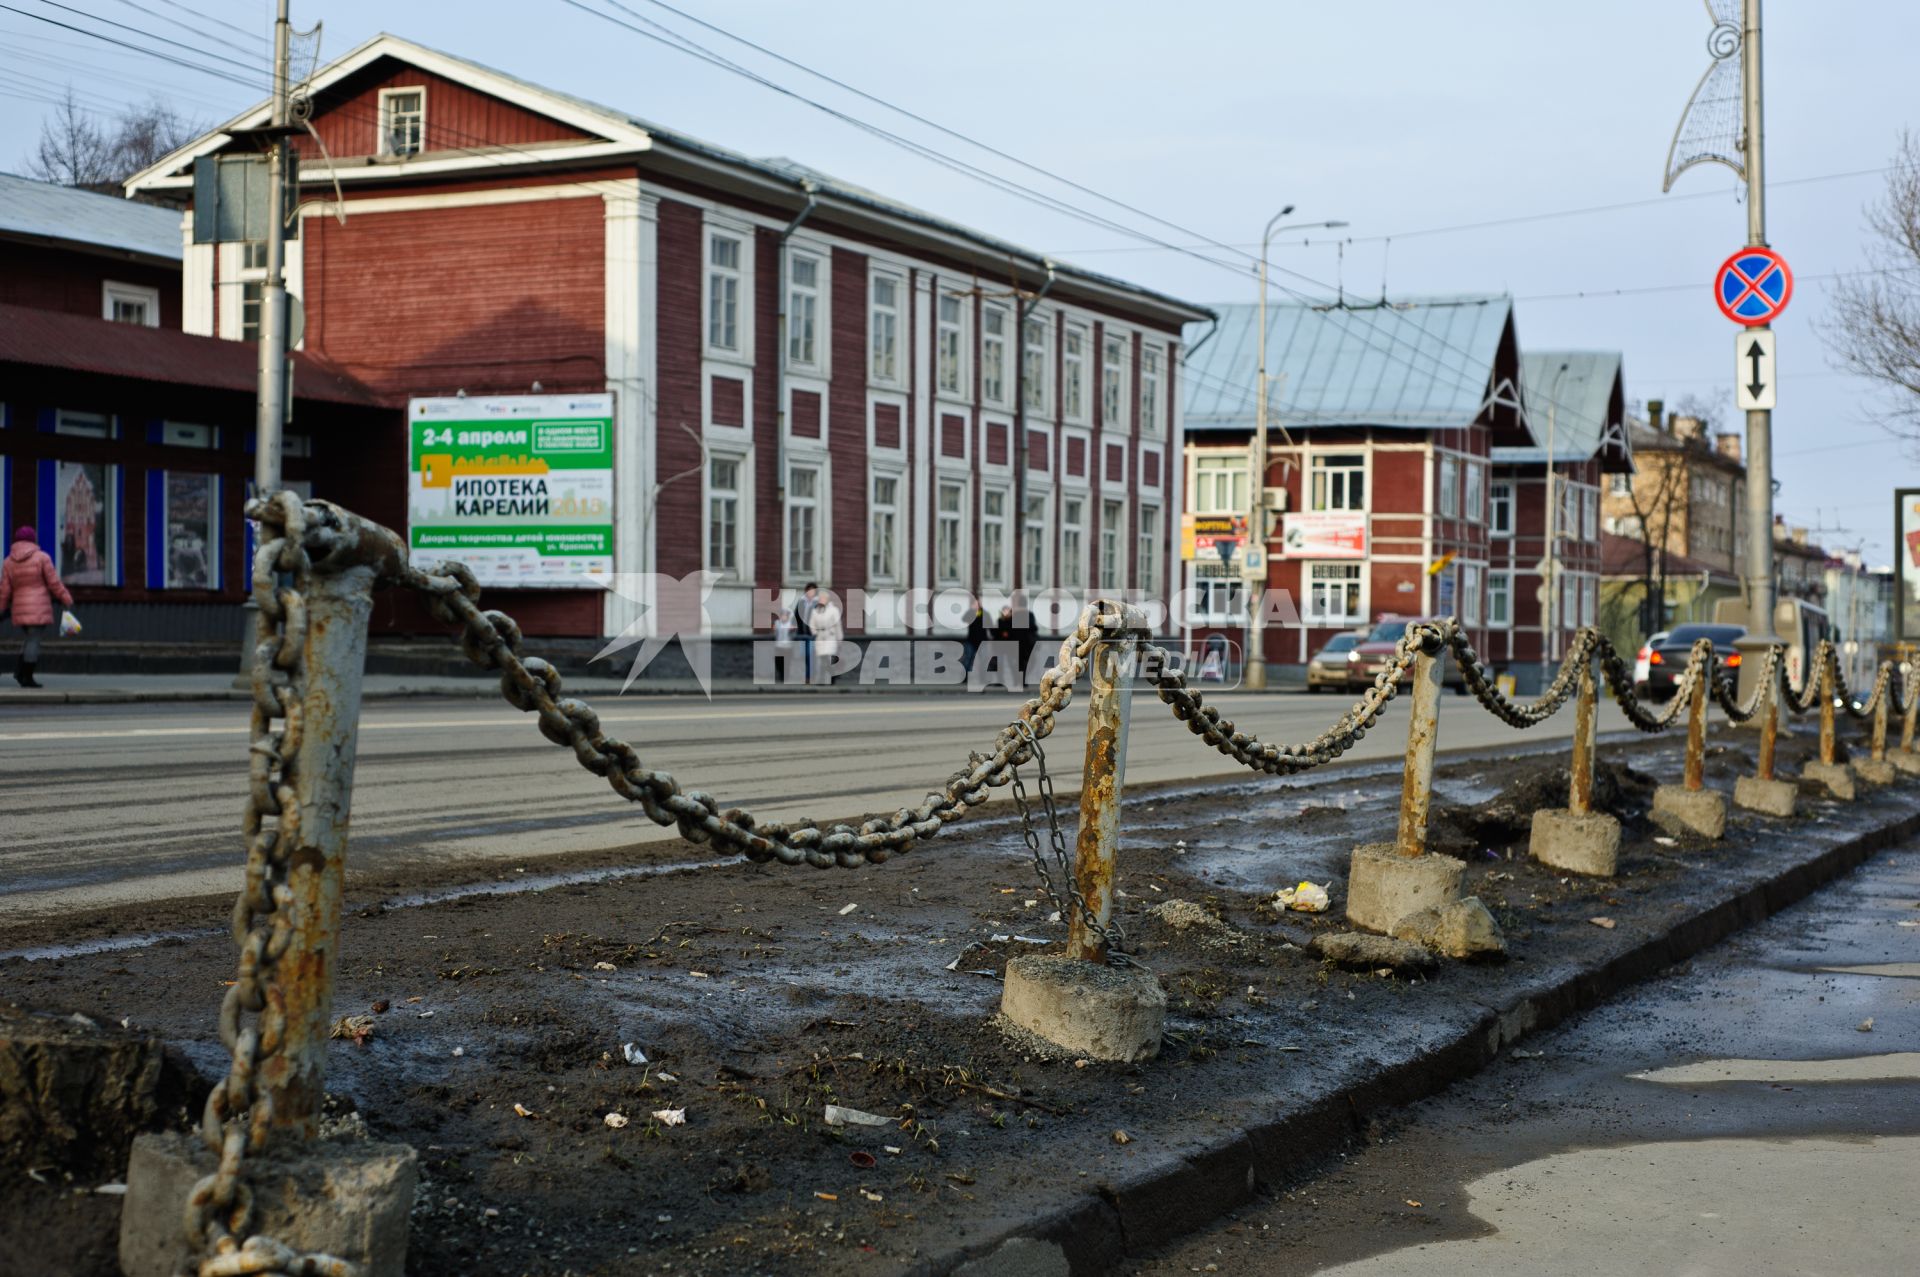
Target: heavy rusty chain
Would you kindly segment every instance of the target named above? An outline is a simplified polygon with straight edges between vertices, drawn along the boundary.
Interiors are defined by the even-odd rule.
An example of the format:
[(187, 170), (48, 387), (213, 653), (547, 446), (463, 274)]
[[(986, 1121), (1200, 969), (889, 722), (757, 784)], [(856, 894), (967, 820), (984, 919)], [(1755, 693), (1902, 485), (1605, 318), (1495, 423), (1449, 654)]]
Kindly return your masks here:
[(245, 884), (232, 910), (232, 932), (240, 953), (236, 979), (223, 1000), (219, 1016), (220, 1038), (230, 1054), (229, 1073), (208, 1097), (201, 1123), (201, 1137), (220, 1159), (216, 1172), (196, 1182), (188, 1196), (184, 1217), (186, 1236), (201, 1252), (200, 1277), (245, 1273), (354, 1277), (355, 1265), (329, 1255), (300, 1253), (269, 1237), (248, 1233), (254, 1196), (242, 1177), (245, 1158), (266, 1148), (271, 1127), (272, 1098), (257, 1081), (264, 1064), (280, 1051), (287, 1026), (278, 964), (294, 933), (288, 862), (301, 837), (295, 783), (306, 683), (304, 663), (306, 608), (297, 586), (309, 572), (307, 511), (296, 496), (284, 491), (248, 504), (247, 513), (261, 524), (261, 541), (252, 566), (252, 597), (258, 608), (252, 679), (249, 790), (242, 820), (247, 853)]
[(1462, 632), (1456, 629), (1450, 643), (1465, 684), (1486, 709), (1513, 727), (1525, 729), (1544, 721), (1558, 711), (1579, 687), (1579, 670), (1591, 657), (1597, 646), (1607, 642), (1596, 629), (1586, 628), (1577, 632), (1555, 678), (1538, 699), (1523, 706), (1508, 700), (1488, 673), (1480, 664), (1476, 653)]
[(1117, 918), (1103, 924), (1078, 887), (1059, 816), (1053, 783), (1038, 738), (1025, 729), (1026, 746), (1031, 755), (1046, 820), (1053, 859), (1067, 885), (1064, 899), (1056, 887), (1032, 820), (1030, 805), (1018, 766), (1011, 769), (1011, 794), (1020, 818), (1023, 838), (1045, 893), (1065, 922), (1078, 915), (1090, 932), (1099, 937), (1105, 949), (1108, 965), (1129, 966), (1133, 961), (1125, 951), (1126, 935)]
[(1737, 680), (1728, 669), (1716, 663), (1711, 691), (1712, 696), (1732, 721), (1740, 723), (1751, 721), (1761, 710), (1776, 677), (1776, 671), (1785, 650), (1781, 645), (1774, 645), (1767, 650), (1760, 673), (1753, 683), (1752, 691), (1744, 706), (1737, 699)]
[(1836, 653), (1834, 670), (1835, 690), (1841, 706), (1850, 716), (1863, 721), (1870, 718), (1882, 697), (1890, 695), (1893, 671), (1893, 662), (1885, 661), (1877, 668), (1870, 695), (1862, 702), (1856, 702), (1847, 686)]
[(1809, 662), (1803, 688), (1796, 692), (1792, 685), (1790, 672), (1783, 662), (1778, 672), (1782, 701), (1792, 713), (1799, 714), (1812, 710), (1819, 702), (1821, 691), (1820, 673), (1824, 662), (1833, 656), (1830, 641), (1822, 639), (1814, 650), (1813, 659)]

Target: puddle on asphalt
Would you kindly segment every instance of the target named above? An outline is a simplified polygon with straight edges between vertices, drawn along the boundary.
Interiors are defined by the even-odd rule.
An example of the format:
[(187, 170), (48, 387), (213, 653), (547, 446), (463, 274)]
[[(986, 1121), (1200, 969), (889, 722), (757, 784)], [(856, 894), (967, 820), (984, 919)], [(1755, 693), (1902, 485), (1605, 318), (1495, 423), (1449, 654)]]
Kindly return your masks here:
[(1736, 1082), (1759, 1083), (1839, 1083), (1920, 1080), (1920, 1052), (1898, 1052), (1820, 1060), (1772, 1060), (1718, 1059), (1630, 1074), (1631, 1079), (1677, 1085)]
[(1812, 969), (1824, 973), (1870, 975), (1894, 978), (1920, 979), (1920, 962), (1900, 962), (1896, 963), (1853, 965), (1819, 966)]
[(191, 939), (220, 934), (219, 927), (187, 931), (173, 931), (126, 936), (119, 936), (0, 952), (0, 960), (21, 959), (28, 961), (57, 960), (144, 948), (169, 941)]

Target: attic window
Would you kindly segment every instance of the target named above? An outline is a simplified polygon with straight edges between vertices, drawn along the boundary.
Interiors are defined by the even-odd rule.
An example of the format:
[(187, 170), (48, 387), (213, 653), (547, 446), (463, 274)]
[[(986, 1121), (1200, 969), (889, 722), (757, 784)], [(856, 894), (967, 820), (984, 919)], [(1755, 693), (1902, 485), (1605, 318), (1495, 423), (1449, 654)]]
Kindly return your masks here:
[(380, 95), (380, 122), (379, 153), (383, 155), (404, 156), (419, 154), (424, 150), (424, 123), (425, 91), (423, 87), (383, 90)]

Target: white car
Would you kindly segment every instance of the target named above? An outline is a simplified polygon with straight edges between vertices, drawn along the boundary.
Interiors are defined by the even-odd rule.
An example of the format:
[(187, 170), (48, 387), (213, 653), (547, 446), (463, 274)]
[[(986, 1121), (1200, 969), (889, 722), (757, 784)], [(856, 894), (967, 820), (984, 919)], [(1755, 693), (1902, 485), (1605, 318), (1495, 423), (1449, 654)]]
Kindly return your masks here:
[(1648, 680), (1650, 669), (1650, 659), (1653, 648), (1667, 639), (1669, 632), (1662, 631), (1654, 634), (1644, 643), (1637, 653), (1634, 671), (1634, 683), (1636, 690), (1645, 688)]

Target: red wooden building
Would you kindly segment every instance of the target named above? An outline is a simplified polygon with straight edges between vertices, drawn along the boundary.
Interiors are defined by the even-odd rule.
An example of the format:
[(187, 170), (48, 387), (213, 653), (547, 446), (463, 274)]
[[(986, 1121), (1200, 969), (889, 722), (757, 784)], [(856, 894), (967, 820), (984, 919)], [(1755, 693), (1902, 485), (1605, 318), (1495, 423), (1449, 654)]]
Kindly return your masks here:
[[(1177, 560), (1180, 332), (1207, 311), (1120, 281), (1053, 264), (1032, 253), (785, 160), (752, 159), (399, 38), (378, 36), (312, 77), (313, 125), (326, 150), (303, 138), (301, 234), (290, 246), (289, 288), (305, 305), (304, 347), (387, 398), (611, 391), (615, 405), (615, 571), (677, 576), (708, 568), (721, 576), (709, 604), (720, 636), (754, 630), (753, 593), (818, 583), (839, 590), (1133, 589), (1164, 598)], [(184, 317), (189, 331), (245, 340), (256, 323), (261, 257), (253, 245), (232, 244), (186, 250)], [(622, 632), (638, 616), (639, 600), (588, 590), (546, 590), (501, 598), (532, 631), (588, 636)], [(398, 428), (367, 449), (351, 489), (334, 495), (387, 522), (405, 520), (406, 438)], [(263, 105), (135, 176), (129, 189), (190, 199), (192, 160), (236, 147), (229, 133), (264, 122)], [(934, 617), (934, 629), (957, 628), (959, 614)]]

